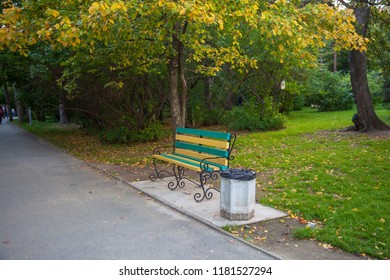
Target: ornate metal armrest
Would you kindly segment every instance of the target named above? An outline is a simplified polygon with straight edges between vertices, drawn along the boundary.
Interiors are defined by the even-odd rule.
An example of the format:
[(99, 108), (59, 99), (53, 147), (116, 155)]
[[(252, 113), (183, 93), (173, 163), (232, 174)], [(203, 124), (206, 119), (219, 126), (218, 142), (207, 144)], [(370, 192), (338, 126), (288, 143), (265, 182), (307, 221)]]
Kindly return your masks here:
[(209, 163), (205, 162), (208, 160), (213, 159), (217, 159), (226, 158), (224, 157), (208, 157), (210, 158), (205, 158), (199, 163), (201, 164), (199, 164), (202, 171), (206, 171), (208, 172), (209, 167)]
[(173, 153), (173, 146), (161, 146), (154, 148), (154, 149), (152, 153), (153, 155), (155, 154), (159, 154), (157, 155), (161, 154), (161, 150), (166, 149), (171, 149), (171, 153)]

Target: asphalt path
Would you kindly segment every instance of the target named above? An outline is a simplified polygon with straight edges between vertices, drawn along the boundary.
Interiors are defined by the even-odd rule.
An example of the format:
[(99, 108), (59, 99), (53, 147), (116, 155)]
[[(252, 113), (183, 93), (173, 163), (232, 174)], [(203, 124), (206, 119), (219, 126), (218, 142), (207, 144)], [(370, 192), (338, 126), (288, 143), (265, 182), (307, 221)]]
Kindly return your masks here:
[(237, 260), (276, 259), (274, 255), (270, 254), (237, 239), (217, 229), (200, 222), (168, 207), (140, 193), (128, 185), (105, 175), (91, 168), (83, 162), (5, 120), (0, 127), (0, 259), (7, 260), (178, 260)]

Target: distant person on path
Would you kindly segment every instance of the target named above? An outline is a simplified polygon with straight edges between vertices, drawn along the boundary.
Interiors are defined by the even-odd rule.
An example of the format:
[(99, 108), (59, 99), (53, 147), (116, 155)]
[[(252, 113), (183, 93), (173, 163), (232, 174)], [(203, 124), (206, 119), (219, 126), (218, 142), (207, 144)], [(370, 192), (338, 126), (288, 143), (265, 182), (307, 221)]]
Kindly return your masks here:
[(3, 107), (4, 106), (0, 105), (0, 124), (2, 124), (2, 120), (4, 115)]

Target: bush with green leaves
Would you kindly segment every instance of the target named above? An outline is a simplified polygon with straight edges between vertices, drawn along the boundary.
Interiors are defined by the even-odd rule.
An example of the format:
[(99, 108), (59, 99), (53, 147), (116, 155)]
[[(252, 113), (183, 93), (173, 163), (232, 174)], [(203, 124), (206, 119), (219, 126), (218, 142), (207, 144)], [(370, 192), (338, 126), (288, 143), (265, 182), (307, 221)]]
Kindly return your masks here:
[(167, 133), (162, 124), (158, 122), (154, 122), (145, 128), (140, 130), (132, 129), (127, 128), (129, 127), (122, 126), (116, 127), (112, 129), (104, 129), (99, 132), (99, 136), (100, 140), (104, 142), (114, 144), (129, 143), (144, 142), (157, 141), (167, 136)]
[(352, 108), (354, 101), (350, 84), (349, 75), (344, 75), (338, 72), (331, 72), (325, 69), (321, 69), (312, 72), (310, 77), (306, 84), (305, 93), (307, 105), (317, 105), (320, 111), (333, 111), (348, 110)]
[(266, 98), (264, 101), (264, 106), (261, 107), (252, 103), (245, 104), (244, 106), (239, 106), (235, 107), (231, 110), (225, 113), (224, 119), (224, 123), (230, 130), (241, 131), (239, 130), (256, 131), (264, 131), (281, 129), (284, 125), (286, 119), (284, 115), (280, 113), (276, 108), (273, 108), (272, 102), (270, 98)]
[(371, 71), (367, 73), (368, 82), (371, 95), (375, 104), (378, 104), (383, 102), (385, 98), (385, 87), (384, 89), (385, 82), (382, 73), (375, 71)]

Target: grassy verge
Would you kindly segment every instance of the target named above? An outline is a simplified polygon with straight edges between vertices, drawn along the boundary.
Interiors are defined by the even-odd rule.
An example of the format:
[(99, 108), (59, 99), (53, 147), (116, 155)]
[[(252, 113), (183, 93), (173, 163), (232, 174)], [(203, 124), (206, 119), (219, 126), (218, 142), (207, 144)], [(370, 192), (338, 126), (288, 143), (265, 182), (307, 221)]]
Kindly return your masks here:
[(151, 162), (150, 153), (157, 145), (161, 145), (161, 142), (155, 142), (141, 143), (129, 145), (120, 144), (110, 145), (101, 142), (96, 135), (92, 134), (85, 130), (75, 125), (60, 125), (57, 123), (48, 122), (42, 123), (35, 121), (33, 121), (32, 125), (26, 124), (20, 125), (25, 129), (47, 140), (57, 146), (63, 149), (77, 157), (83, 160), (93, 162), (99, 162), (107, 164), (116, 164), (124, 166), (137, 165), (144, 165)]
[[(238, 135), (233, 166), (240, 166), (257, 170), (259, 175), (259, 193), (264, 193), (259, 197), (260, 203), (287, 211), (293, 217), (305, 221), (312, 221), (317, 225), (313, 228), (303, 228), (295, 232), (296, 238), (315, 238), (320, 241), (328, 243), (352, 253), (362, 254), (381, 259), (388, 259), (390, 255), (390, 214), (389, 210), (390, 200), (390, 142), (388, 136), (345, 133), (338, 131), (351, 124), (352, 111), (323, 113), (307, 109), (290, 114), (285, 129), (279, 131), (252, 133), (248, 134), (242, 133)], [(131, 145), (104, 145), (93, 136), (80, 129), (70, 126), (61, 126), (51, 123), (33, 123), (33, 126), (23, 125), (26, 129), (48, 140), (83, 160), (124, 165), (150, 164), (150, 154), (154, 147), (165, 143), (146, 143)], [(381, 119), (390, 124), (390, 111), (378, 109), (377, 112)]]

